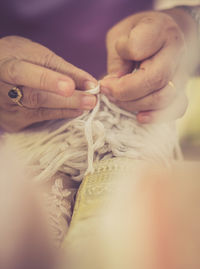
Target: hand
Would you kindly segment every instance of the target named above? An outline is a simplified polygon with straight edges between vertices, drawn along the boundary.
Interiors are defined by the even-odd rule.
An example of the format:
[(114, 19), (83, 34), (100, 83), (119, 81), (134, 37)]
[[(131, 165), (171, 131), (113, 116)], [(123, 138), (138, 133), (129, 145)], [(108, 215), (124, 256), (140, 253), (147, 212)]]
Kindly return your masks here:
[[(193, 43), (189, 40), (195, 42), (196, 34), (195, 25), (191, 17), (184, 10), (176, 9), (163, 12), (145, 12), (134, 15), (127, 18), (113, 27), (108, 33), (107, 37), (108, 69), (108, 75), (101, 81), (102, 91), (113, 101), (122, 108), (131, 112), (137, 112), (137, 120), (141, 123), (150, 123), (156, 121), (162, 121), (175, 119), (183, 115), (187, 106), (187, 99), (184, 90), (190, 69), (187, 56), (189, 51), (191, 62), (194, 68), (193, 54), (191, 53), (195, 51)], [(138, 67), (137, 72), (132, 72), (136, 67)]]
[[(96, 103), (96, 97), (82, 92), (96, 86), (97, 82), (93, 77), (86, 72), (74, 66), (55, 54), (53, 52), (41, 45), (24, 38), (15, 36), (10, 36), (0, 39), (0, 126), (7, 131), (18, 131), (34, 123), (49, 120), (63, 118), (72, 118), (78, 116), (86, 109), (92, 109)], [(21, 100), (23, 107), (18, 106), (8, 97), (8, 93), (11, 88), (18, 85), (22, 87), (23, 96)]]

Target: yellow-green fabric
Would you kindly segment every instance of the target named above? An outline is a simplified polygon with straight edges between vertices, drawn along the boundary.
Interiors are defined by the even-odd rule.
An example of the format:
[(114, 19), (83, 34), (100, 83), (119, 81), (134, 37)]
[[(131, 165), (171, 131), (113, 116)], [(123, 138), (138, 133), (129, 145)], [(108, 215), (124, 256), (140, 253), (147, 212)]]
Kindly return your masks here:
[(196, 146), (200, 146), (200, 79), (199, 77), (197, 78), (191, 79), (188, 84), (187, 90), (187, 94), (189, 99), (189, 103), (188, 108), (183, 118), (178, 122), (178, 126), (180, 138), (181, 141), (187, 141), (188, 145)]

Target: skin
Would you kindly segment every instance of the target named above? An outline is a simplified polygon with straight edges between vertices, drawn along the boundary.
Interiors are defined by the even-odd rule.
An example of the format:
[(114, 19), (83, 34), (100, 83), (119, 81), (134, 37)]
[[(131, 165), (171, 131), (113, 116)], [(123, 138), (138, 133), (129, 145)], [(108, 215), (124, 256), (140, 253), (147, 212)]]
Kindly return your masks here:
[[(187, 99), (183, 90), (191, 65), (195, 66), (193, 51), (195, 52), (196, 30), (195, 24), (190, 15), (181, 9), (178, 8), (161, 12), (152, 11), (135, 14), (118, 23), (108, 32), (107, 39), (108, 67), (108, 75), (101, 82), (103, 92), (109, 96), (117, 105), (131, 112), (139, 112), (137, 116), (139, 122), (150, 122), (156, 119), (163, 120), (167, 118), (171, 119), (182, 115), (187, 107)], [(45, 47), (22, 37), (12, 36), (0, 39), (0, 126), (9, 131), (17, 131), (33, 123), (58, 118), (71, 118), (81, 114), (84, 109), (91, 109), (95, 106), (96, 98), (83, 92), (97, 84), (96, 79), (84, 71), (77, 68), (64, 60)], [(23, 96), (22, 101), (24, 109), (13, 103), (8, 96), (8, 92), (14, 85), (23, 85)], [(134, 68), (139, 61), (139, 71), (132, 73)], [(174, 83), (175, 87), (168, 84), (170, 80)], [(189, 60), (186, 56), (189, 51)]]
[[(196, 65), (195, 58), (197, 49), (195, 44), (198, 44), (196, 27), (192, 17), (179, 7), (174, 9), (161, 12), (151, 11), (136, 14), (129, 17), (115, 25), (107, 34), (107, 50), (108, 58), (107, 63), (108, 75), (101, 81), (102, 90), (110, 99), (120, 107), (131, 112), (137, 112), (137, 120), (141, 123), (161, 122), (175, 119), (183, 115), (187, 107), (187, 99), (184, 89), (189, 75)], [(136, 67), (137, 71), (133, 72)], [(173, 84), (169, 83), (170, 80)]]
[[(184, 91), (187, 79), (191, 71), (195, 68), (196, 48), (194, 44), (198, 44), (196, 26), (190, 15), (180, 8), (158, 12), (150, 11), (133, 15), (115, 25), (107, 34), (108, 74), (101, 82), (101, 91), (120, 107), (131, 112), (137, 112), (137, 120), (141, 123), (161, 122), (175, 119), (183, 115), (187, 107), (187, 98)], [(97, 81), (91, 75), (67, 62), (43, 46), (21, 37), (11, 36), (0, 39), (0, 127), (7, 131), (16, 132), (34, 123), (55, 119), (77, 117), (85, 110), (93, 109), (96, 103), (96, 98), (83, 92), (96, 86)], [(23, 86), (22, 108), (15, 104), (8, 96), (8, 91), (15, 85)], [(137, 72), (132, 73), (136, 66), (138, 68)], [(170, 80), (174, 84), (169, 84)]]
[[(16, 36), (10, 36), (0, 39), (0, 127), (7, 131), (13, 132), (18, 131), (34, 123), (55, 119), (66, 118), (73, 118), (79, 116), (83, 111), (92, 109), (96, 103), (96, 97), (83, 92), (95, 87), (97, 83), (96, 79), (86, 72), (72, 65), (48, 49), (41, 45), (24, 38)], [(8, 92), (12, 87), (18, 85), (22, 85), (23, 93), (23, 97), (21, 101), (24, 107), (20, 107), (11, 100), (8, 96)]]

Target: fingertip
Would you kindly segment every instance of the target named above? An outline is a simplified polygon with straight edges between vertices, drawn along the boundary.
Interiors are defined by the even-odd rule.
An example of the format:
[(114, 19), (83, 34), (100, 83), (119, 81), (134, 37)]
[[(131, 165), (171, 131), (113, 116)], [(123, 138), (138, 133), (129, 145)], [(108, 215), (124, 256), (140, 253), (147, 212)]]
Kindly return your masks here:
[(105, 76), (100, 82), (100, 88), (101, 92), (102, 92), (107, 95), (108, 94), (112, 93), (111, 92), (111, 87), (112, 89), (111, 84), (116, 78), (117, 77), (113, 77)]
[(136, 117), (138, 122), (142, 124), (149, 124), (153, 122), (153, 118), (151, 112), (139, 112)]

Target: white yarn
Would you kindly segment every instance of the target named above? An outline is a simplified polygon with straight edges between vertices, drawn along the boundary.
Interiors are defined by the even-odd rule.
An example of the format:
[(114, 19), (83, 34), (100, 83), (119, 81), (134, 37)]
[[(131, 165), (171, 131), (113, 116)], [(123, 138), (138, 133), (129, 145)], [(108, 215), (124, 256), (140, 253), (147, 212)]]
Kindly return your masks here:
[(137, 121), (135, 115), (121, 109), (109, 101), (103, 94), (99, 93), (99, 86), (94, 89), (87, 92), (97, 95), (97, 103), (94, 109), (72, 120), (62, 120), (50, 121), (28, 129), (22, 132), (14, 134), (4, 134), (5, 143), (16, 148), (24, 157), (33, 175), (34, 172), (36, 182), (41, 183), (54, 179), (54, 184), (51, 191), (45, 195), (45, 200), (50, 213), (49, 223), (55, 243), (59, 247), (66, 233), (72, 212), (71, 206), (72, 200), (75, 190), (63, 189), (64, 178), (59, 177), (60, 173), (69, 175), (74, 180), (81, 181), (85, 175), (94, 171), (93, 166), (94, 162), (103, 159), (108, 159), (116, 157), (126, 157), (137, 160), (145, 160), (159, 162), (169, 165), (170, 161), (173, 159), (174, 151), (177, 145), (177, 139), (173, 123), (154, 125), (140, 125)]
[[(92, 127), (92, 123), (99, 109), (100, 105), (100, 99), (98, 95), (97, 103), (95, 107), (91, 113), (89, 118), (88, 119), (85, 124), (85, 129), (84, 131), (88, 146), (88, 167), (85, 173), (85, 174), (92, 173), (93, 173), (94, 170), (93, 165), (94, 149), (93, 136)], [(96, 95), (100, 93), (100, 85), (97, 85), (97, 87), (91, 90), (89, 90), (86, 92), (92, 94)]]
[(34, 173), (36, 181), (43, 182), (50, 180), (57, 172), (62, 172), (70, 175), (75, 181), (81, 181), (85, 174), (93, 172), (93, 162), (102, 159), (116, 157), (128, 157), (134, 159), (142, 159), (160, 162), (168, 164), (173, 157), (174, 151), (177, 144), (177, 139), (173, 123), (142, 125), (138, 123), (134, 114), (124, 111), (109, 101), (105, 95), (99, 93), (99, 86), (88, 93), (97, 94), (98, 101), (95, 108), (90, 112), (86, 112), (82, 115), (72, 120), (57, 120), (46, 123), (39, 127), (30, 128), (17, 134), (5, 134), (5, 141), (10, 144), (15, 144), (19, 151), (24, 154), (28, 164)]

